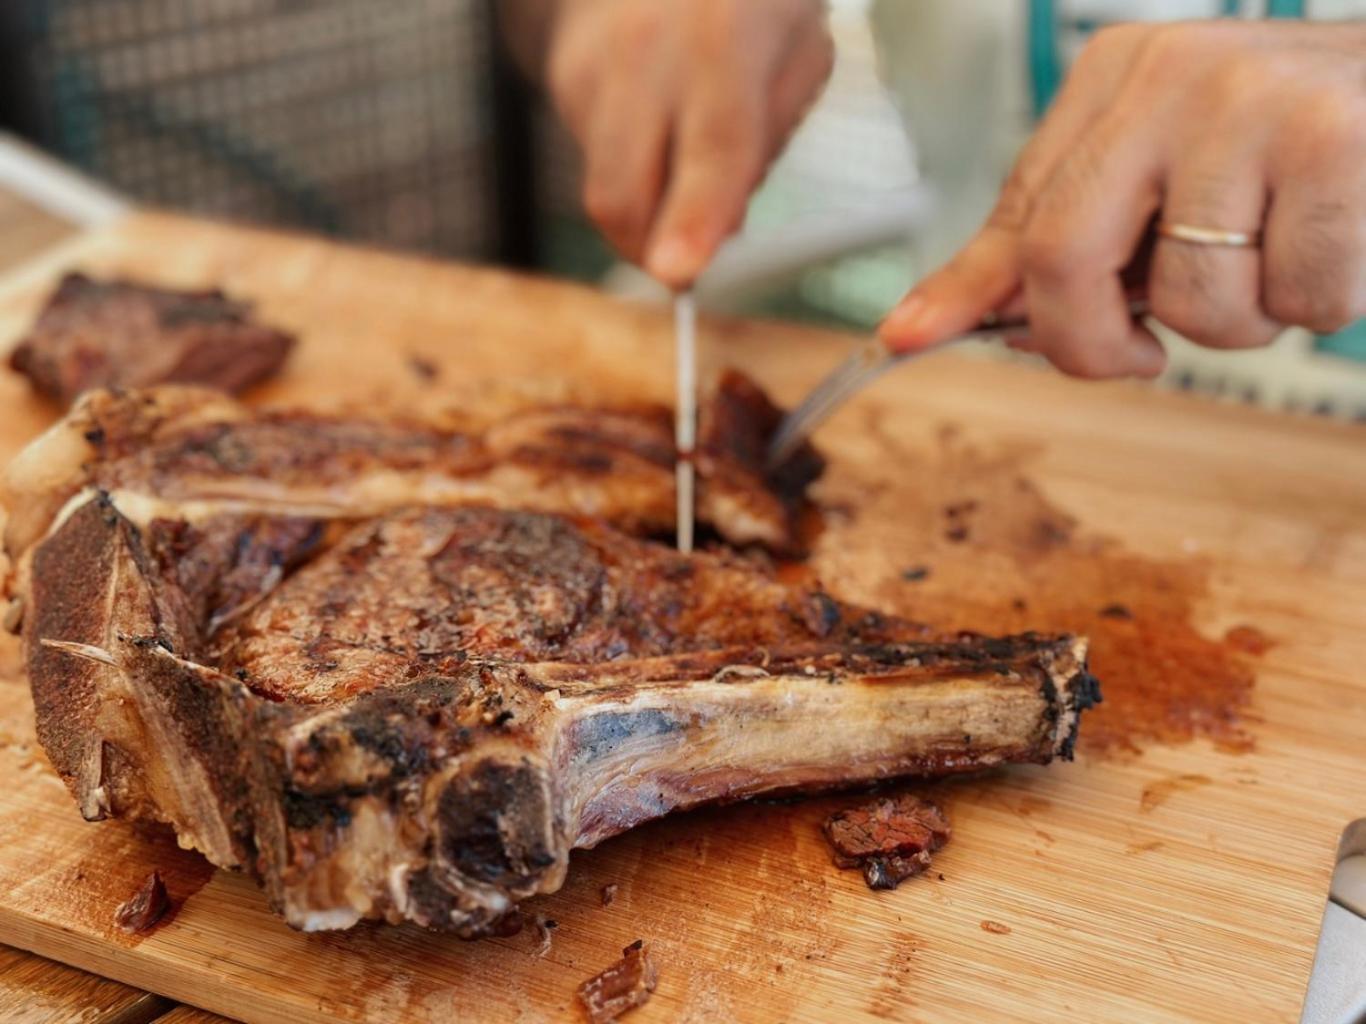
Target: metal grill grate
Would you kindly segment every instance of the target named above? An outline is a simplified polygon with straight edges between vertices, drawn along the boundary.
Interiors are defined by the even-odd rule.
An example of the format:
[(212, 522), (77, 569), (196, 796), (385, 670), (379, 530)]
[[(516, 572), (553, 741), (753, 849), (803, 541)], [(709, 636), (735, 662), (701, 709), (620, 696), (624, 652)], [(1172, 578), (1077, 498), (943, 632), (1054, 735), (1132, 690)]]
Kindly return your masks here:
[(7, 31), (19, 66), (8, 73), (23, 87), (22, 126), (51, 151), (139, 200), (215, 215), (311, 228), (353, 238), (466, 257), (490, 256), (497, 243), (493, 134), (489, 97), (493, 56), (491, 6), (480, 0), (152, 0), (9, 0)]

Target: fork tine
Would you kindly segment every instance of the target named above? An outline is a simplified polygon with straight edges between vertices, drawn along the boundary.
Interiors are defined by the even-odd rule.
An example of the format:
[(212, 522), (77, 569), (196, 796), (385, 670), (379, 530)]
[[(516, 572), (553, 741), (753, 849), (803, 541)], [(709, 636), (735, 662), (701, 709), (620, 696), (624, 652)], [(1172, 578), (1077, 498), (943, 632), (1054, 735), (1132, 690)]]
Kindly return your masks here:
[(806, 436), (844, 401), (882, 373), (893, 361), (886, 349), (875, 341), (862, 346), (853, 353), (811, 391), (805, 400), (785, 418), (770, 443), (767, 461), (770, 468), (778, 465), (789, 456)]
[[(800, 404), (783, 419), (770, 442), (767, 457), (768, 469), (775, 467), (792, 454), (801, 442), (843, 402), (895, 365), (929, 351), (921, 350), (892, 353), (874, 338), (859, 347), (816, 386)], [(1030, 323), (1024, 318), (1003, 318), (990, 315), (976, 325), (946, 340), (940, 345), (972, 338), (989, 338), (1004, 335), (1029, 336)], [(1145, 297), (1134, 297), (1128, 303), (1129, 314), (1136, 320), (1150, 313)]]

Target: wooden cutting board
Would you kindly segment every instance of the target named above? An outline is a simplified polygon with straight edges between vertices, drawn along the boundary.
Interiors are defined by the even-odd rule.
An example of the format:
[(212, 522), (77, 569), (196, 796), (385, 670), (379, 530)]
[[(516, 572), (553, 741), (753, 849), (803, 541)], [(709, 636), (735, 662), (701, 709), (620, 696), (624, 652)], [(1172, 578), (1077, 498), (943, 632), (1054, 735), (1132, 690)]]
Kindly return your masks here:
[[(37, 749), (15, 643), (6, 637), (0, 653), (0, 940), (245, 1021), (575, 1019), (574, 989), (638, 937), (652, 944), (661, 981), (634, 1021), (1292, 1020), (1303, 997), (1337, 834), (1365, 809), (1366, 623), (1366, 433), (1360, 428), (1285, 417), (1118, 384), (1088, 385), (1036, 370), (938, 354), (890, 377), (831, 422), (819, 439), (832, 464), (817, 494), (826, 512), (810, 567), (836, 594), (942, 625), (997, 630), (1066, 625), (1092, 633), (1108, 703), (1087, 720), (1077, 763), (1013, 770), (938, 788), (956, 831), (931, 874), (881, 894), (831, 864), (817, 825), (843, 798), (713, 809), (653, 824), (574, 856), (565, 889), (524, 908), (556, 923), (544, 949), (535, 926), (512, 938), (469, 943), (408, 928), (359, 927), (347, 933), (302, 935), (281, 924), (250, 880), (213, 870), (166, 838), (117, 823), (85, 824)], [(79, 239), (0, 283), (0, 340), (20, 334), (59, 270), (116, 271), (174, 285), (221, 284), (304, 337), (285, 374), (255, 399), (412, 412), (486, 400), (526, 379), (566, 379), (608, 397), (669, 397), (668, 318), (576, 287), (163, 216), (143, 215)], [(767, 322), (705, 322), (703, 335), (714, 364), (735, 363), (791, 402), (847, 349), (849, 338)], [(179, 904), (173, 920), (137, 940), (112, 930), (113, 909), (155, 867)], [(6, 459), (54, 417), (12, 374), (0, 373), (0, 459)]]

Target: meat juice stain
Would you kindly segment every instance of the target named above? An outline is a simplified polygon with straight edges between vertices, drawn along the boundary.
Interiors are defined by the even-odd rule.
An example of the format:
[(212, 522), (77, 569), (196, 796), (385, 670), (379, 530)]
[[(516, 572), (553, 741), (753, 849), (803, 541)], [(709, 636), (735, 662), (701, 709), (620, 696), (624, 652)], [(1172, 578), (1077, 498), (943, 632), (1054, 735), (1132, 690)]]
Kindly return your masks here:
[[(834, 521), (815, 546), (811, 568), (840, 597), (929, 624), (940, 634), (1072, 631), (1090, 637), (1090, 669), (1101, 681), (1103, 703), (1086, 714), (1080, 732), (1080, 747), (1094, 753), (1138, 752), (1144, 742), (1180, 742), (1203, 736), (1230, 753), (1249, 750), (1254, 742), (1243, 721), (1255, 679), (1252, 663), (1271, 643), (1256, 627), (1238, 626), (1219, 639), (1206, 636), (1193, 625), (1197, 609), (1208, 592), (1208, 567), (1198, 561), (1167, 561), (1129, 554), (1115, 540), (1082, 531), (1073, 519), (1049, 503), (1019, 467), (1033, 452), (1020, 448), (989, 452), (965, 444), (957, 432), (943, 431), (932, 454), (885, 436), (883, 444), (898, 451), (873, 466), (837, 466), (820, 493), (841, 506), (860, 509), (851, 522)], [(945, 535), (945, 523), (971, 523), (970, 540)]]

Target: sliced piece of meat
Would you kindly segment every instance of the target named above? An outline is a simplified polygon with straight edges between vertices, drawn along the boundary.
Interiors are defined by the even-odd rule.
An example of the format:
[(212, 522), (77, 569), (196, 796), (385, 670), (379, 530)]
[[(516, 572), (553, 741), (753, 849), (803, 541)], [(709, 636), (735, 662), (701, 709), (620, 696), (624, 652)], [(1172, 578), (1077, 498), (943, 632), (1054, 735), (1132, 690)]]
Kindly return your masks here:
[(27, 376), (37, 390), (65, 406), (86, 390), (99, 387), (140, 387), (169, 382), (198, 383), (234, 393), (268, 377), (278, 369), (294, 344), (293, 335), (255, 322), (249, 304), (227, 298), (220, 290), (180, 291), (156, 288), (121, 280), (97, 281), (76, 272), (63, 278), (27, 337), (20, 341), (10, 355), (11, 368)]
[(143, 932), (152, 928), (164, 917), (171, 907), (169, 896), (164, 883), (157, 872), (153, 871), (144, 880), (135, 894), (117, 908), (115, 914), (115, 923), (121, 930), (131, 933)]
[[(12, 514), (6, 529), (5, 546), (13, 557), (36, 542), (67, 502), (82, 489), (98, 488), (118, 497), (120, 508), (141, 521), (170, 517), (197, 523), (216, 515), (246, 511), (354, 519), (405, 506), (482, 504), (593, 516), (635, 534), (668, 536), (675, 526), (672, 418), (663, 408), (597, 409), (562, 406), (518, 409), (478, 433), (454, 433), (425, 426), (315, 415), (297, 411), (253, 411), (220, 394), (194, 388), (164, 387), (142, 392), (91, 392), (58, 424), (22, 453), (6, 472), (4, 496)], [(733, 545), (759, 544), (786, 555), (800, 550), (797, 521), (805, 506), (805, 490), (822, 465), (809, 448), (798, 451), (771, 481), (756, 457), (775, 421), (775, 410), (763, 393), (739, 375), (730, 374), (703, 411), (724, 406), (727, 431), (746, 440), (730, 455), (713, 429), (698, 457), (700, 519)]]
[(623, 949), (622, 959), (581, 985), (578, 991), (578, 996), (592, 1024), (611, 1024), (623, 1014), (646, 1003), (657, 986), (657, 971), (642, 940), (638, 940)]
[(822, 827), (834, 851), (835, 864), (845, 868), (860, 868), (870, 889), (893, 889), (905, 879), (921, 873), (930, 866), (932, 854), (940, 849), (950, 836), (950, 827), (940, 808), (933, 803), (910, 794), (882, 798), (832, 814)]
[[(820, 590), (791, 589), (739, 558), (721, 552), (692, 560), (666, 547), (626, 536), (597, 521), (468, 506), (402, 511), (359, 525), (209, 639), (212, 662), (271, 698), (323, 702), (349, 698), (378, 687), (416, 664), (432, 672), (453, 670), (472, 657), (538, 663), (590, 666), (595, 674), (614, 664), (653, 657), (731, 650), (747, 652), (731, 671), (762, 670), (749, 652), (767, 651), (771, 659), (801, 645), (871, 645), (924, 639), (925, 628), (841, 604)], [(237, 576), (256, 563), (234, 566)]]

